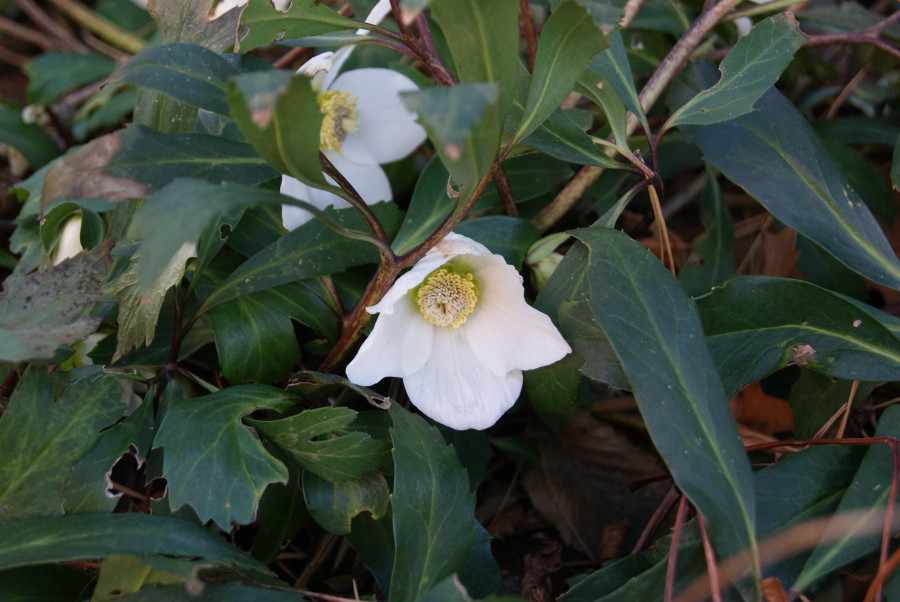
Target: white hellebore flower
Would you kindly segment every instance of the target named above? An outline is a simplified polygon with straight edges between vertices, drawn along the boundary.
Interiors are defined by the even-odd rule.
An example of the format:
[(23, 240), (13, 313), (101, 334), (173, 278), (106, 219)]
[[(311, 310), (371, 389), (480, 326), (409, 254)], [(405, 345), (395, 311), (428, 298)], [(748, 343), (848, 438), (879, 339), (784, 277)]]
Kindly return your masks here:
[[(425, 140), (426, 132), (415, 120), (415, 115), (404, 106), (400, 98), (400, 92), (419, 90), (416, 84), (406, 76), (392, 70), (380, 68), (363, 68), (342, 73), (328, 85), (326, 75), (324, 90), (318, 96), (319, 107), (324, 116), (320, 133), (320, 148), (339, 172), (346, 178), (367, 204), (392, 200), (392, 191), (387, 177), (380, 165), (404, 158)], [(292, 177), (283, 175), (281, 189), (283, 194), (306, 201), (321, 209), (331, 205), (339, 208), (349, 206), (347, 202), (331, 193), (309, 187)], [(310, 219), (311, 215), (307, 210), (285, 205), (281, 211), (285, 228), (293, 229)], [(312, 76), (315, 84), (323, 69), (321, 63), (330, 60), (319, 55), (310, 66), (304, 65), (300, 71)], [(325, 179), (334, 184), (331, 178)]]
[(411, 401), (433, 420), (455, 429), (484, 429), (494, 424), (515, 402), (522, 388), (523, 372), (554, 363), (572, 351), (548, 317), (525, 303), (521, 275), (500, 256), (492, 253), (484, 246), (464, 236), (450, 234), (423, 257), (412, 269), (397, 280), (381, 301), (366, 311), (380, 314), (372, 331), (347, 369), (349, 381), (363, 386), (371, 385), (388, 376), (401, 377)]

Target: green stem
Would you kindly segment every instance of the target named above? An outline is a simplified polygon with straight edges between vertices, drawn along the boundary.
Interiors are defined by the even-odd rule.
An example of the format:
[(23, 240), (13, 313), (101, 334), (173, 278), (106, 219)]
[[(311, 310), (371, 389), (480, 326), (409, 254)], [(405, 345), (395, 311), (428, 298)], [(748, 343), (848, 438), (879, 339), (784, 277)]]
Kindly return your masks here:
[[(646, 111), (652, 106), (712, 28), (728, 14), (741, 0), (721, 0), (697, 19), (673, 47), (647, 82), (639, 95), (639, 100)], [(605, 168), (585, 165), (563, 189), (552, 202), (535, 216), (532, 221), (542, 233), (568, 212), (605, 170)], [(628, 114), (627, 135), (634, 133), (639, 123), (634, 114)]]
[(136, 54), (146, 46), (145, 42), (141, 39), (120, 28), (74, 0), (50, 0), (50, 2), (77, 22), (109, 43), (130, 53)]

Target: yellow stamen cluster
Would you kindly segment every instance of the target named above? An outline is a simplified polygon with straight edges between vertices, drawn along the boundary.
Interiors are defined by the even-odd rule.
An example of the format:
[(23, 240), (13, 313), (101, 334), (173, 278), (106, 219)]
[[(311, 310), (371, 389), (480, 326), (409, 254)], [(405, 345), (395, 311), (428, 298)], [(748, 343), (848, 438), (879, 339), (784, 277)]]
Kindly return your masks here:
[(468, 316), (474, 311), (477, 301), (477, 286), (471, 273), (459, 274), (443, 267), (432, 272), (418, 288), (415, 296), (421, 313), (427, 321), (438, 326), (451, 326), (455, 329), (466, 322)]
[(320, 110), (324, 116), (320, 132), (320, 146), (323, 151), (327, 150), (340, 154), (342, 145), (348, 134), (355, 133), (358, 129), (359, 123), (357, 119), (356, 99), (350, 97), (349, 92), (341, 92), (337, 90), (329, 90), (319, 95), (318, 100)]

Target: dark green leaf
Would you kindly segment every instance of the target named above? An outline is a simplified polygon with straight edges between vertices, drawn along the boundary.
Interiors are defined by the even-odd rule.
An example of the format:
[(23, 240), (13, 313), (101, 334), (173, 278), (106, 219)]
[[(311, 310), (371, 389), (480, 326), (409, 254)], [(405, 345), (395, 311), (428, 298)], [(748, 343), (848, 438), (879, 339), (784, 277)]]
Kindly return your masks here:
[(792, 13), (787, 12), (775, 15), (755, 25), (746, 36), (741, 38), (720, 64), (721, 78), (715, 86), (698, 94), (675, 112), (666, 123), (667, 128), (688, 124), (705, 125), (729, 120), (752, 111), (755, 103), (776, 81), (792, 59), (794, 54), (807, 39), (799, 30)]
[(589, 259), (584, 282), (586, 301), (622, 363), (649, 432), (675, 480), (705, 519), (718, 552), (724, 556), (743, 554), (756, 555), (750, 468), (720, 381), (704, 342), (703, 331), (695, 307), (668, 271), (645, 248), (622, 233), (608, 229), (592, 228), (573, 232), (588, 247)]
[(351, 523), (354, 517), (362, 513), (369, 513), (373, 519), (378, 520), (385, 516), (389, 508), (390, 492), (386, 479), (382, 474), (375, 472), (364, 473), (359, 479), (350, 481), (332, 482), (317, 476), (314, 472), (306, 471), (303, 475), (303, 493), (312, 518), (322, 527), (332, 533), (339, 535), (348, 535), (351, 531)]
[(109, 253), (112, 241), (80, 254), (46, 271), (26, 275), (17, 272), (5, 279), (0, 296), (0, 361), (15, 362), (37, 358), (52, 358), (59, 346), (73, 344), (85, 338), (95, 331), (100, 322), (100, 317), (83, 316), (86, 310), (100, 299), (100, 290), (108, 275), (111, 264)]
[(505, 593), (506, 589), (501, 578), (500, 568), (491, 550), (491, 543), (494, 538), (476, 519), (474, 523), (475, 529), (475, 537), (468, 557), (465, 564), (458, 574), (459, 580), (464, 586), (471, 597), (479, 599), (491, 596), (491, 600), (497, 602), (497, 597)]
[(93, 513), (80, 515), (26, 520), (6, 525), (0, 532), (0, 568), (7, 568), (105, 557), (111, 554), (156, 554), (202, 558), (221, 565), (268, 574), (268, 569), (212, 532), (197, 524), (170, 518), (150, 516), (137, 513), (119, 514)]
[(702, 197), (700, 201), (700, 216), (706, 231), (694, 241), (690, 256), (678, 276), (680, 282), (691, 296), (698, 296), (706, 293), (713, 287), (721, 284), (735, 273), (735, 260), (732, 221), (714, 173), (708, 171)]
[(487, 3), (476, 0), (433, 0), (430, 4), (431, 15), (439, 26), (448, 45), (460, 82), (489, 82), (497, 84), (498, 112), (490, 117), (486, 125), (492, 129), (500, 127), (496, 124), (502, 123), (515, 91), (519, 41), (518, 18), (518, 3), (513, 0), (493, 0)]
[(469, 481), (452, 450), (447, 447), (436, 428), (430, 426), (421, 418), (394, 404), (390, 411), (394, 425), (390, 432), (394, 447), (394, 490), (391, 501), (394, 515), (394, 540), (403, 544), (397, 547), (388, 599), (392, 602), (417, 601), (438, 583), (463, 567), (473, 541), (474, 496), (469, 488)]
[[(249, 259), (231, 274), (205, 301), (201, 311), (205, 311), (223, 302), (248, 293), (317, 276), (336, 273), (351, 266), (378, 262), (378, 254), (375, 248), (367, 243), (345, 237), (326, 227), (319, 220), (312, 220), (285, 235)], [(399, 211), (393, 203), (380, 203), (371, 207), (389, 235), (395, 231), (400, 219)], [(334, 210), (329, 208), (324, 213), (336, 223), (347, 228), (364, 227), (364, 222), (360, 214), (353, 208)]]
[(855, 380), (900, 380), (900, 341), (887, 325), (897, 323), (897, 319), (858, 302), (802, 281), (767, 277), (741, 277), (697, 300), (709, 346), (728, 394), (734, 394), (744, 385), (792, 362), (833, 376)]
[[(870, 446), (854, 477), (853, 481), (841, 499), (831, 525), (823, 530), (821, 543), (812, 553), (803, 570), (792, 586), (793, 591), (802, 592), (820, 578), (878, 548), (881, 538), (884, 509), (891, 491), (892, 475), (894, 471), (890, 448), (885, 443), (877, 443)], [(886, 409), (879, 421), (875, 437), (900, 437), (900, 408), (893, 406)], [(856, 511), (850, 523), (839, 524), (841, 513)]]
[(425, 167), (417, 180), (409, 206), (399, 231), (392, 244), (395, 253), (402, 254), (407, 252), (427, 238), (451, 212), (456, 204), (447, 194), (449, 174), (440, 157), (434, 157)]
[(213, 6), (214, 0), (166, 0), (164, 10), (153, 10), (153, 12), (165, 42), (178, 42), (200, 45), (214, 52), (223, 52), (233, 45), (238, 18), (238, 11), (232, 11), (214, 20), (209, 19)]
[(490, 123), (496, 116), (496, 105), (498, 98), (498, 88), (496, 83), (460, 83), (454, 86), (430, 88), (416, 92), (401, 93), (405, 106), (418, 114), (420, 119), (455, 184), (471, 186), (485, 173), (494, 158), (499, 140), (499, 128), (496, 129), (496, 136), (488, 136), (484, 133), (492, 129)]
[(292, 0), (289, 9), (285, 12), (278, 11), (272, 3), (266, 0), (251, 0), (241, 15), (236, 50), (245, 53), (257, 47), (277, 41), (287, 40), (347, 29), (357, 29), (361, 24), (342, 16), (328, 6), (316, 0)]
[(571, 90), (591, 59), (607, 46), (606, 37), (583, 7), (573, 1), (564, 1), (553, 11), (542, 29), (538, 45), (533, 74), (523, 115), (517, 127), (513, 140), (520, 140), (528, 136), (556, 110), (562, 100)]
[(726, 177), (743, 188), (773, 213), (776, 218), (822, 246), (848, 267), (874, 281), (890, 287), (900, 288), (900, 263), (872, 214), (846, 182), (803, 116), (786, 98), (773, 90), (763, 96), (754, 112), (725, 123), (684, 129), (702, 149), (707, 161), (720, 169)]
[(175, 509), (187, 504), (192, 506), (203, 521), (212, 520), (223, 529), (230, 530), (232, 523), (247, 524), (254, 519), (259, 498), (268, 484), (287, 481), (288, 472), (285, 466), (269, 454), (250, 430), (241, 423), (241, 417), (259, 408), (286, 409), (292, 404), (290, 395), (282, 390), (262, 385), (242, 385), (225, 389), (209, 395), (172, 404), (163, 418), (154, 442), (154, 448), (164, 448), (164, 474), (167, 479), (170, 504)]
[(528, 220), (506, 216), (490, 216), (463, 221), (454, 231), (473, 239), (485, 245), (494, 253), (502, 255), (506, 262), (520, 270), (528, 249), (539, 237), (539, 233), (536, 227)]
[(54, 102), (66, 92), (73, 89), (102, 79), (110, 75), (115, 67), (115, 61), (109, 57), (99, 54), (91, 54), (52, 52), (36, 56), (26, 65), (25, 70), (30, 80), (28, 88), (28, 102), (32, 104), (49, 104)]
[(0, 142), (11, 146), (24, 156), (32, 168), (36, 169), (41, 167), (61, 153), (53, 140), (40, 126), (33, 124), (25, 124), (21, 118), (21, 112), (9, 109), (0, 108)]
[[(104, 431), (90, 451), (73, 466), (60, 492), (66, 514), (78, 514), (90, 512), (112, 512), (121, 497), (121, 493), (113, 497), (110, 491), (111, 471), (116, 462), (123, 458), (131, 462), (135, 470), (145, 461), (149, 453), (154, 432), (153, 402), (149, 401), (142, 404), (123, 421)], [(130, 387), (133, 382), (122, 380), (117, 390), (110, 391), (111, 397), (118, 393), (122, 401), (132, 401), (124, 395), (123, 387)], [(126, 406), (122, 404), (120, 408), (123, 412)]]
[(196, 595), (189, 593), (185, 585), (162, 587), (149, 587), (124, 598), (118, 598), (124, 602), (304, 602), (306, 598), (295, 591), (280, 589), (275, 589), (271, 586), (256, 586), (238, 581), (224, 583), (203, 583), (202, 592)]
[[(585, 359), (577, 352), (568, 355), (556, 363), (533, 370), (525, 371), (524, 376), (524, 390), (536, 411), (547, 414), (556, 415), (564, 415), (574, 410), (579, 386), (582, 378), (581, 369)], [(572, 341), (571, 336), (566, 339)]]
[(273, 70), (245, 73), (233, 78), (228, 83), (228, 100), (232, 116), (247, 140), (268, 163), (279, 172), (290, 175), (310, 186), (342, 194), (341, 190), (326, 183), (319, 160), (320, 132), (323, 118), (310, 78), (284, 71)]
[(896, 213), (896, 207), (890, 185), (881, 172), (860, 152), (833, 140), (823, 138), (822, 141), (837, 166), (850, 185), (860, 196), (872, 212), (885, 224), (892, 224)]
[(631, 112), (637, 116), (643, 125), (645, 130), (649, 131), (649, 127), (635, 87), (629, 62), (620, 31), (615, 30), (608, 37), (609, 48), (598, 54), (589, 63), (590, 68), (600, 74), (613, 88), (617, 95)]
[(238, 73), (235, 67), (216, 53), (195, 44), (171, 43), (158, 46), (152, 46), (141, 51), (121, 67), (115, 77), (116, 81), (131, 83), (160, 92), (182, 103), (224, 115), (228, 115), (228, 105), (225, 98), (225, 84), (228, 78)]
[(601, 147), (594, 143), (588, 134), (583, 131), (573, 119), (560, 109), (557, 109), (522, 142), (527, 145), (559, 159), (581, 165), (589, 165), (614, 169), (623, 169), (621, 165), (604, 153)]
[(287, 454), (289, 458), (302, 467), (330, 481), (346, 481), (355, 480), (365, 473), (376, 469), (388, 460), (390, 447), (387, 442), (374, 439), (366, 433), (349, 429), (357, 415), (356, 411), (343, 407), (328, 407), (308, 410), (290, 417), (276, 420), (246, 420), (258, 431)]
[(125, 407), (120, 403), (121, 391), (116, 377), (102, 374), (99, 369), (88, 369), (89, 373), (60, 391), (66, 384), (62, 375), (49, 375), (41, 367), (31, 367), (24, 375), (0, 421), (0, 445), (7, 461), (0, 463), (0, 522), (4, 523), (3, 531), (27, 518), (62, 514), (62, 501), (59, 491), (74, 464), (86, 454), (100, 437), (100, 431), (109, 426), (124, 413)]
[(58, 566), (32, 566), (0, 572), (0, 599), (10, 602), (71, 602), (76, 592), (88, 592), (96, 577), (86, 573), (79, 568)]
[(274, 483), (268, 486), (260, 499), (257, 521), (259, 529), (253, 542), (252, 552), (253, 556), (266, 564), (273, 563), (282, 551), (283, 545), (297, 535), (309, 519), (309, 512), (303, 498), (303, 491), (300, 484), (300, 470), (291, 470), (287, 484)]
[(146, 186), (149, 192), (158, 190), (179, 178), (194, 178), (213, 183), (231, 182), (253, 186), (275, 177), (279, 174), (266, 164), (251, 146), (216, 136), (201, 134), (166, 135), (138, 125), (131, 125), (122, 132), (122, 147), (105, 168), (106, 173), (136, 181)]

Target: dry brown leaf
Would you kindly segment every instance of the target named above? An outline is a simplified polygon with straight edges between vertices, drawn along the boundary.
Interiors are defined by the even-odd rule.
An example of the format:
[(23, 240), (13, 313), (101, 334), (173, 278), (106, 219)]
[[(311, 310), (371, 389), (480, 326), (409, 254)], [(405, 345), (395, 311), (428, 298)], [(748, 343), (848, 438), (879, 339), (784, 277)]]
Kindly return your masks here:
[[(647, 522), (668, 488), (667, 483), (655, 483), (634, 491), (629, 490), (629, 483), (665, 474), (665, 470), (655, 455), (641, 448), (610, 425), (599, 421), (583, 408), (575, 412), (569, 425), (559, 430), (554, 438), (543, 446), (540, 464), (524, 476), (523, 485), (533, 505), (559, 532), (564, 541), (594, 559), (598, 559), (604, 529), (625, 519), (639, 527)], [(629, 539), (629, 545), (637, 534), (631, 533)]]
[(772, 577), (761, 580), (760, 585), (765, 602), (789, 602), (787, 595), (781, 582), (777, 577)]
[(767, 395), (762, 389), (759, 381), (755, 381), (742, 388), (730, 402), (731, 409), (738, 423), (767, 434), (792, 432), (794, 427), (792, 409), (787, 401)]
[(137, 182), (124, 178), (114, 177), (104, 172), (105, 168), (121, 147), (121, 137), (119, 131), (96, 139), (56, 163), (46, 174), (41, 199), (43, 208), (56, 199), (103, 199), (114, 202), (144, 198), (147, 194), (146, 188)]

